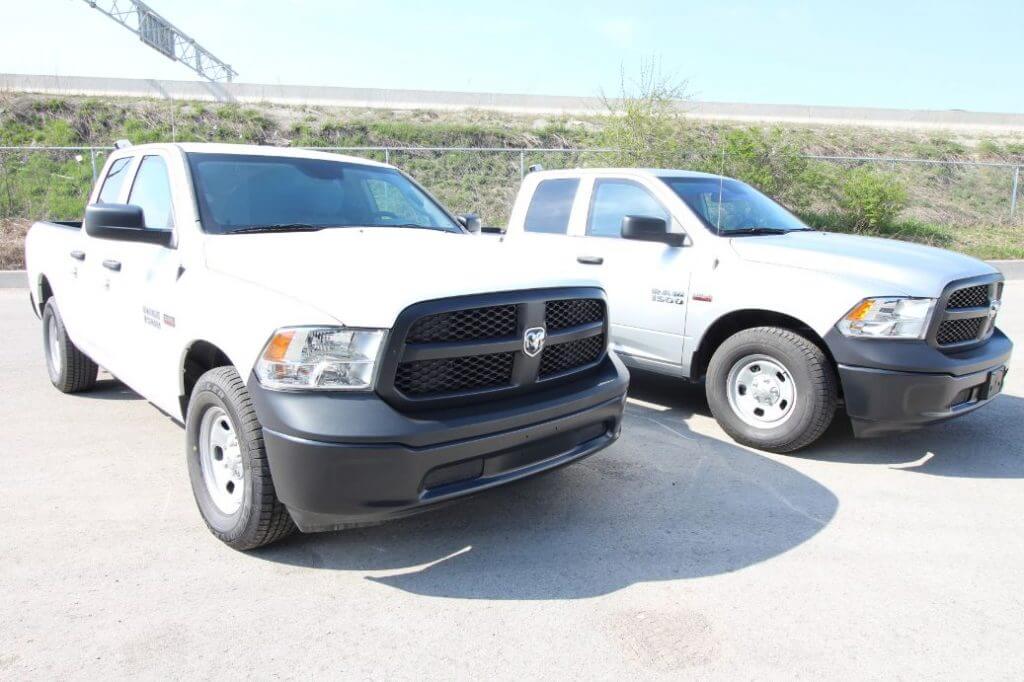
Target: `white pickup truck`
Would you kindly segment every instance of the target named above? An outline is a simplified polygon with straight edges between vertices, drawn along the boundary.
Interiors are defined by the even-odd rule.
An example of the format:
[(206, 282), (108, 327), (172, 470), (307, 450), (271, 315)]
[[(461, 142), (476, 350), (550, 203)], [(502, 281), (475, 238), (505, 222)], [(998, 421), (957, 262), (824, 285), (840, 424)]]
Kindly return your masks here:
[(447, 211), (407, 176), (388, 165), (331, 154), (261, 147), (196, 144), (125, 147), (112, 153), (89, 200), (83, 223), (36, 222), (27, 236), (26, 257), (33, 309), (41, 318), (48, 371), (53, 384), (67, 394), (92, 388), (100, 365), (184, 426), (189, 474), (199, 510), (213, 534), (234, 548), (249, 549), (280, 539), (293, 530), (321, 531), (388, 519), (578, 460), (610, 444), (619, 434), (629, 374), (608, 348), (606, 297), (592, 278), (562, 276), (535, 257), (516, 256), (501, 245), (468, 236), (479, 222)]
[(580, 264), (595, 273), (609, 296), (613, 348), (628, 366), (697, 381), (704, 379), (709, 407), (723, 428), (739, 442), (769, 451), (790, 452), (812, 443), (825, 431), (842, 403), (858, 437), (904, 430), (962, 415), (983, 406), (1000, 391), (1013, 344), (995, 325), (1003, 286), (1001, 273), (984, 262), (949, 251), (897, 241), (814, 231), (771, 199), (735, 179), (678, 170), (596, 169), (533, 172), (524, 179), (503, 241), (527, 246), (536, 254), (558, 254), (566, 272)]

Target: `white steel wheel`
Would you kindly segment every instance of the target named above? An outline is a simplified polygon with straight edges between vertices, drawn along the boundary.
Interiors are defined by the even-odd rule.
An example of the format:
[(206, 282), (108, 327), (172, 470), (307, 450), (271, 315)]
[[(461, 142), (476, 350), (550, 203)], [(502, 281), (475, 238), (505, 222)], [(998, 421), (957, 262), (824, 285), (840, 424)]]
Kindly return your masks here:
[(739, 331), (724, 340), (713, 353), (708, 366), (705, 385), (709, 408), (724, 431), (739, 443), (771, 452), (789, 453), (809, 445), (824, 433), (834, 416), (838, 397), (835, 370), (821, 347), (796, 331), (777, 327), (755, 327)]
[(241, 447), (235, 429), (227, 412), (216, 405), (211, 405), (203, 412), (199, 435), (199, 457), (203, 480), (212, 501), (223, 514), (232, 515), (240, 508), (244, 499), (245, 481)]
[(793, 413), (797, 398), (796, 384), (791, 373), (781, 361), (763, 354), (745, 356), (733, 365), (726, 380), (729, 404), (738, 417), (750, 426), (763, 429), (775, 428), (786, 422)]
[(45, 330), (46, 336), (46, 346), (50, 372), (52, 377), (56, 377), (58, 381), (61, 374), (63, 365), (60, 346), (60, 331), (55, 314), (48, 317)]
[(202, 518), (212, 533), (227, 545), (240, 550), (254, 549), (282, 539), (295, 530), (290, 514), (277, 497), (263, 441), (262, 429), (244, 382), (233, 367), (224, 366), (209, 370), (198, 379), (191, 393), (185, 420), (187, 464), (191, 486)]

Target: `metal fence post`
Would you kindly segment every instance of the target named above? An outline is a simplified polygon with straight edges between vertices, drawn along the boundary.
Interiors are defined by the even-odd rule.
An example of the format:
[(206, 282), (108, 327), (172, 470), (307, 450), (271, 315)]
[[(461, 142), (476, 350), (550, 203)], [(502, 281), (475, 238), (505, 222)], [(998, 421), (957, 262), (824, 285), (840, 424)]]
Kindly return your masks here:
[(525, 151), (520, 149), (519, 156), (519, 160), (520, 180), (522, 181), (525, 177)]
[(95, 150), (94, 148), (90, 147), (89, 154), (90, 152), (90, 158), (93, 184), (95, 185), (97, 178), (97, 172)]
[(1011, 220), (1014, 216), (1016, 208), (1018, 192), (1018, 188), (1020, 172), (1020, 166), (1016, 166), (1014, 171), (1010, 211)]
[(390, 151), (388, 147), (385, 147), (384, 150), (385, 159), (385, 163), (390, 163)]

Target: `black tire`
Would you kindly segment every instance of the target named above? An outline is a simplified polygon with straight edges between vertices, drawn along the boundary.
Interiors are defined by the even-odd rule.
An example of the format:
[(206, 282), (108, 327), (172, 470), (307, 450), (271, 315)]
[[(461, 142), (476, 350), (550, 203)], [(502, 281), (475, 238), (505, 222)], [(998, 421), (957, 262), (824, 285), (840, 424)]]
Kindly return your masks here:
[[(277, 498), (264, 446), (262, 430), (244, 383), (234, 367), (220, 367), (208, 371), (199, 378), (190, 397), (186, 420), (186, 452), (192, 489), (201, 515), (213, 535), (234, 549), (249, 550), (281, 540), (294, 532), (295, 526), (286, 508)], [(215, 502), (205, 481), (201, 461), (200, 433), (204, 414), (212, 408), (217, 408), (228, 415), (240, 448), (241, 470), (244, 482), (240, 506), (233, 513), (225, 513)]]
[(44, 350), (49, 377), (54, 386), (63, 393), (71, 394), (88, 390), (96, 385), (98, 374), (98, 365), (76, 347), (69, 338), (54, 300), (51, 296), (45, 304), (42, 319)]
[[(712, 413), (724, 430), (739, 443), (770, 452), (789, 453), (811, 444), (823, 434), (834, 418), (838, 401), (836, 376), (831, 363), (819, 346), (794, 331), (775, 327), (758, 327), (740, 331), (724, 341), (712, 357), (706, 377), (706, 395)], [(769, 424), (754, 426), (744, 420), (730, 402), (728, 382), (731, 372), (751, 356), (765, 358), (779, 362), (787, 369), (795, 387), (795, 396), (789, 416), (776, 427)], [(739, 386), (741, 395), (744, 387)]]

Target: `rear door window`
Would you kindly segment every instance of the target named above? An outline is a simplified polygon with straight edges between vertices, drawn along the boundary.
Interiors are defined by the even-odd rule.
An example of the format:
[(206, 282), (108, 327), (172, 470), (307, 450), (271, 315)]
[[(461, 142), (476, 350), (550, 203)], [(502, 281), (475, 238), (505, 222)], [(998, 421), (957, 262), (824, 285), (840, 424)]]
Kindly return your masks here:
[(535, 190), (525, 218), (525, 231), (530, 232), (556, 234), (566, 234), (573, 205), (580, 179), (562, 178), (541, 181)]
[(127, 173), (127, 169), (132, 157), (124, 157), (116, 160), (112, 163), (104, 181), (98, 197), (98, 202), (107, 203), (115, 203), (118, 199)]

